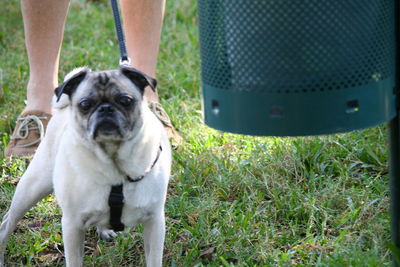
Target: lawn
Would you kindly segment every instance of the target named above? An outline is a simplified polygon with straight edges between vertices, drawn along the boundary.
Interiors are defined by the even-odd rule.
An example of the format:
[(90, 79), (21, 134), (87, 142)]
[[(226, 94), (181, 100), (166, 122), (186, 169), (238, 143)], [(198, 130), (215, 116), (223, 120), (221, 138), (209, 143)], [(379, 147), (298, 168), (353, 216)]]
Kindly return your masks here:
[[(198, 28), (196, 0), (174, 0), (167, 3), (158, 67), (159, 92), (164, 106), (186, 142), (173, 152), (174, 160), (166, 207), (167, 231), (164, 258), (164, 266), (390, 266), (390, 233), (387, 130), (385, 126), (345, 134), (313, 137), (291, 138), (254, 137), (221, 133), (202, 124), (200, 95)], [(5, 161), (2, 155), (17, 116), (24, 106), (25, 88), (29, 76), (24, 43), (19, 1), (3, 1), (0, 12), (0, 219), (8, 208), (18, 179), (24, 171), (27, 163), (23, 160)], [(109, 2), (104, 0), (94, 2), (76, 0), (71, 2), (60, 64), (60, 79), (74, 67), (86, 65), (95, 70), (116, 68), (118, 64), (118, 50)], [(49, 196), (26, 214), (9, 243), (6, 259), (10, 266), (63, 266), (63, 248), (60, 223), (61, 213), (53, 196)], [(144, 266), (142, 227), (123, 232), (111, 242), (99, 241), (93, 228), (87, 232), (85, 247), (85, 266)]]

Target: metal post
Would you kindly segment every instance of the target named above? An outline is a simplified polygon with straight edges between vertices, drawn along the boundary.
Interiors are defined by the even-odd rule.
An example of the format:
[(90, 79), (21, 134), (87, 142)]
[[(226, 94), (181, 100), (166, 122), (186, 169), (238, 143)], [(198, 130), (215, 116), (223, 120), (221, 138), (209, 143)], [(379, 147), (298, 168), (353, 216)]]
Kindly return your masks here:
[[(389, 142), (390, 152), (390, 177), (391, 199), (391, 219), (392, 237), (392, 241), (396, 248), (400, 248), (400, 140), (399, 123), (399, 119), (398, 114), (394, 119), (390, 121), (389, 126), (390, 138)], [(395, 256), (393, 256), (393, 266), (399, 266)], [(393, 253), (397, 253), (394, 250)]]
[(395, 18), (396, 52), (396, 92), (397, 96), (396, 103), (396, 117), (389, 122), (389, 135), (390, 133), (389, 141), (390, 157), (389, 161), (390, 177), (391, 203), (391, 221), (392, 241), (395, 249), (392, 253), (393, 263), (393, 267), (398, 267), (400, 263), (397, 261), (398, 257), (398, 253), (400, 246), (400, 148), (399, 105), (400, 68), (400, 28), (399, 26), (400, 20), (399, 16), (400, 12), (400, 0), (395, 0)]

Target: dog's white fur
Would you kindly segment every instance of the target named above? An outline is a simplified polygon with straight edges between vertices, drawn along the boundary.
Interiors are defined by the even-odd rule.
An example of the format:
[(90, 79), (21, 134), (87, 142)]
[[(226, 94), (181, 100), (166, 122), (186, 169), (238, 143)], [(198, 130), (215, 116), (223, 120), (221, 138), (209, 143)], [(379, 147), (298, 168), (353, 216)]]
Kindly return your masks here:
[[(108, 199), (111, 187), (120, 183), (124, 184), (123, 191), (125, 202), (121, 221), (126, 226), (133, 226), (139, 223), (144, 223), (144, 236), (146, 260), (147, 266), (162, 266), (162, 260), (165, 229), (164, 207), (171, 164), (171, 154), (169, 142), (161, 123), (148, 108), (146, 104), (142, 102), (143, 126), (131, 141), (125, 143), (118, 149), (114, 161), (99, 148), (93, 149), (93, 145), (82, 139), (72, 126), (73, 118), (68, 98), (63, 96), (61, 100), (55, 107), (54, 114), (48, 126), (46, 135), (28, 168), (22, 177), (16, 189), (10, 209), (4, 217), (0, 229), (0, 266), (4, 266), (4, 254), (9, 236), (16, 227), (17, 223), (27, 211), (41, 199), (54, 190), (58, 202), (62, 209), (62, 224), (65, 253), (67, 266), (74, 267), (82, 266), (83, 258), (84, 231), (89, 226), (96, 225), (101, 235), (105, 238), (115, 236), (114, 232), (108, 229), (109, 215)], [(158, 161), (142, 181), (134, 183), (128, 182), (125, 176), (115, 168), (115, 162), (119, 163), (118, 168), (131, 177), (136, 177), (144, 174), (149, 170), (157, 155), (160, 144), (163, 148)]]

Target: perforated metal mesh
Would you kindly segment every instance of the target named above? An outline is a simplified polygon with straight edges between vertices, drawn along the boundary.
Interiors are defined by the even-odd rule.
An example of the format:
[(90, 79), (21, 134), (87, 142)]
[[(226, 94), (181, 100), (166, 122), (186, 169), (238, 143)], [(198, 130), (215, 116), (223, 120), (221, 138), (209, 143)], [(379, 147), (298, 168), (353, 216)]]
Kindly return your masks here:
[(199, 0), (200, 31), (202, 68), (202, 81), (208, 85), (222, 89), (242, 91), (255, 91), (265, 93), (308, 93), (337, 90), (378, 82), (394, 75), (395, 53), (394, 30), (394, 1), (386, 0), (227, 0)]

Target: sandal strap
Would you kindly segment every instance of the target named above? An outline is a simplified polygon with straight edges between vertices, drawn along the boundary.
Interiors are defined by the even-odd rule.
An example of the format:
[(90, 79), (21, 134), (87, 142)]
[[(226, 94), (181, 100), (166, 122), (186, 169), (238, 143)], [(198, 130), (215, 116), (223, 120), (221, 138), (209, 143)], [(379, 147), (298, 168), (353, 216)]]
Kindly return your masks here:
[(167, 113), (164, 109), (160, 103), (156, 102), (149, 102), (149, 107), (150, 109), (156, 116), (165, 126), (173, 128), (172, 123)]
[(29, 147), (34, 145), (40, 143), (44, 136), (45, 129), (42, 120), (47, 120), (50, 118), (46, 116), (26, 115), (26, 116), (17, 118), (17, 122), (19, 122), (14, 134), (11, 138), (12, 139), (20, 139), (20, 140), (28, 138), (30, 131), (34, 131), (37, 130), (39, 134), (39, 138), (29, 143), (23, 144), (17, 144), (16, 147), (21, 148)]

